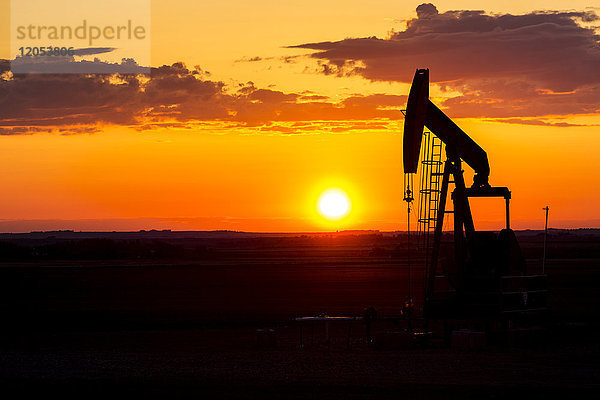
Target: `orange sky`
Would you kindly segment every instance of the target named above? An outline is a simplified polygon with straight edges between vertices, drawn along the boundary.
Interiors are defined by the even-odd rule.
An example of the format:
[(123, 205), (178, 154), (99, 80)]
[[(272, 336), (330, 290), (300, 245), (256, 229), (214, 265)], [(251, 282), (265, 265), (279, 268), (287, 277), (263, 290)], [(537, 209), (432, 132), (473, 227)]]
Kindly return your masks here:
[[(184, 62), (188, 69), (170, 69), (144, 83), (145, 94), (122, 92), (112, 97), (116, 82), (94, 81), (91, 97), (79, 98), (80, 86), (64, 99), (30, 89), (47, 87), (48, 80), (15, 81), (5, 73), (0, 95), (6, 104), (17, 104), (0, 117), (0, 126), (7, 130), (0, 138), (0, 182), (4, 194), (0, 199), (0, 231), (26, 231), (36, 229), (114, 230), (164, 228), (201, 230), (228, 229), (252, 231), (310, 231), (340, 229), (406, 230), (406, 206), (402, 201), (401, 110), (407, 96), (413, 68), (431, 66), (432, 97), (489, 155), (492, 185), (509, 186), (513, 194), (512, 209), (513, 228), (543, 228), (543, 206), (549, 204), (552, 227), (600, 227), (600, 169), (596, 164), (600, 118), (592, 90), (600, 86), (600, 75), (561, 81), (562, 71), (545, 65), (556, 65), (552, 59), (542, 62), (528, 56), (527, 49), (507, 48), (522, 71), (497, 62), (486, 66), (481, 48), (469, 49), (475, 69), (462, 76), (456, 71), (472, 67), (450, 57), (438, 61), (437, 54), (402, 51), (387, 64), (368, 57), (372, 45), (406, 46), (423, 35), (391, 34), (406, 30), (406, 19), (429, 25), (428, 15), (418, 20), (415, 9), (421, 2), (384, 1), (379, 3), (319, 1), (224, 1), (211, 3), (176, 0), (152, 2), (152, 66)], [(316, 213), (317, 196), (328, 187), (338, 187), (348, 192), (353, 206), (349, 217), (330, 223)], [(561, 1), (511, 2), (486, 1), (486, 15), (525, 14), (538, 9), (550, 10), (563, 19)], [(501, 227), (502, 203), (473, 204), (477, 228)], [(440, 16), (449, 10), (480, 10), (480, 1), (436, 1), (435, 5)], [(558, 51), (552, 47), (562, 39), (585, 41), (583, 28), (571, 27), (548, 44), (548, 58)], [(336, 55), (355, 58), (357, 63), (326, 74), (324, 68), (336, 68)], [(9, 58), (9, 34), (3, 30), (1, 58)], [(66, 77), (60, 83), (66, 92), (83, 82)], [(467, 42), (451, 43), (442, 34), (438, 39), (460, 52)], [(588, 2), (574, 1), (568, 7), (579, 12), (587, 10)], [(197, 64), (203, 71), (190, 86), (191, 72)], [(363, 38), (368, 48), (359, 47), (345, 38)], [(542, 22), (533, 20), (527, 27), (532, 33)], [(579, 26), (600, 25), (597, 21), (578, 21)], [(308, 57), (321, 49), (323, 57)], [(56, 110), (48, 105), (64, 101)], [(372, 35), (387, 41), (369, 41)], [(423, 58), (428, 65), (413, 65)], [(187, 84), (175, 93), (173, 86)], [(501, 45), (495, 51), (504, 58)], [(500, 39), (481, 36), (481, 41)], [(401, 70), (400, 77), (389, 75)]]

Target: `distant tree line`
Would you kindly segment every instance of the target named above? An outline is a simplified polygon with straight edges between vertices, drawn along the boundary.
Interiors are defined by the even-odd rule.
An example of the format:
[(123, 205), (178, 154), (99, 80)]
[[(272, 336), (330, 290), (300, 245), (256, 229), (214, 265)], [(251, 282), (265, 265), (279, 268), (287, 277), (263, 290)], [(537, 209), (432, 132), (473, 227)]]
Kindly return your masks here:
[(115, 259), (136, 259), (169, 258), (183, 257), (201, 253), (205, 250), (201, 247), (191, 250), (165, 241), (157, 240), (117, 240), (102, 238), (92, 238), (88, 239), (68, 240), (37, 244), (18, 243), (9, 241), (0, 241), (0, 260), (30, 260), (77, 259), (92, 260)]

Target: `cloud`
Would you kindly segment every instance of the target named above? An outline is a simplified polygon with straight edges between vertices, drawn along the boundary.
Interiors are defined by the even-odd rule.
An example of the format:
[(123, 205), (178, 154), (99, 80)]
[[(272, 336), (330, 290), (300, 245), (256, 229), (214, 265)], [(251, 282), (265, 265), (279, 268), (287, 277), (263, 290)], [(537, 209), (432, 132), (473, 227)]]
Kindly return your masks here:
[(489, 121), (494, 122), (498, 122), (510, 124), (527, 125), (539, 126), (562, 127), (581, 127), (600, 126), (600, 124), (581, 124), (565, 122), (552, 122), (541, 119), (528, 119), (510, 118), (505, 119), (494, 119)]
[(255, 62), (262, 61), (270, 59), (271, 58), (264, 58), (259, 56), (256, 56), (252, 57), (243, 57), (240, 59), (235, 60), (236, 63), (247, 62)]
[[(5, 135), (27, 134), (41, 132), (55, 132), (63, 134), (92, 133), (99, 131), (106, 125), (128, 126), (140, 130), (164, 127), (205, 127), (217, 122), (224, 123), (229, 127), (236, 126), (250, 127), (271, 126), (276, 123), (321, 121), (396, 120), (402, 118), (399, 110), (406, 101), (406, 96), (378, 95), (355, 95), (336, 103), (325, 97), (300, 93), (287, 93), (271, 89), (258, 88), (251, 82), (228, 88), (223, 82), (210, 80), (210, 74), (197, 67), (191, 69), (180, 63), (153, 68), (150, 76), (131, 74), (98, 75), (94, 74), (10, 74), (6, 60), (0, 64), (0, 134)], [(302, 126), (287, 126), (283, 131), (302, 131)]]
[(150, 68), (138, 65), (136, 61), (130, 58), (126, 58), (117, 63), (111, 63), (99, 60), (97, 57), (93, 61), (83, 60), (75, 60), (75, 56), (84, 56), (111, 52), (115, 48), (87, 48), (73, 50), (73, 56), (69, 55), (61, 56), (50, 56), (18, 57), (11, 61), (11, 71), (16, 74), (28, 74), (32, 73), (51, 74), (63, 74), (67, 73), (78, 74), (112, 74), (116, 73), (125, 74), (145, 74), (150, 72)]
[[(484, 117), (517, 117), (600, 112), (600, 37), (595, 30), (600, 20), (595, 11), (538, 11), (520, 15), (504, 14), (488, 14), (483, 11), (466, 10), (439, 12), (433, 4), (427, 3), (417, 7), (417, 17), (407, 21), (405, 30), (391, 33), (387, 38), (368, 37), (352, 38), (330, 42), (307, 43), (291, 47), (317, 50), (310, 56), (319, 60), (322, 73), (328, 75), (358, 75), (373, 81), (410, 82), (416, 68), (430, 68), (431, 81), (440, 85), (451, 98), (441, 104), (461, 116)], [(454, 90), (463, 94), (457, 97), (451, 94)]]
[(116, 50), (116, 48), (108, 47), (96, 47), (94, 48), (88, 48), (74, 49), (73, 51), (73, 55), (80, 56), (92, 55), (106, 53)]

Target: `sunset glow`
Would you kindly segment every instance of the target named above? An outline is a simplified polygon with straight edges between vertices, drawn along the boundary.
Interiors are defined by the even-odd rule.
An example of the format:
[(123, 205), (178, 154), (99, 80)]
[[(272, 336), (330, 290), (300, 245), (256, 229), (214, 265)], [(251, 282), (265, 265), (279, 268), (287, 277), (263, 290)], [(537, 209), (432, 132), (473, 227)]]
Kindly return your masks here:
[[(404, 230), (408, 226), (402, 200), (402, 114), (415, 68), (430, 68), (430, 99), (486, 151), (491, 167), (490, 184), (510, 187), (512, 226), (516, 229), (538, 229), (544, 226), (543, 206), (552, 208), (551, 227), (600, 227), (600, 174), (596, 164), (600, 121), (597, 34), (600, 22), (597, 11), (584, 1), (570, 2), (567, 12), (560, 1), (524, 2), (489, 1), (483, 5), (465, 1), (407, 4), (393, 0), (372, 4), (351, 0), (345, 3), (306, 0), (300, 8), (287, 3), (230, 1), (207, 3), (184, 0), (152, 1), (150, 34), (152, 73), (120, 75), (46, 74), (12, 75), (9, 60), (16, 50), (12, 48), (9, 1), (0, 0), (4, 21), (0, 37), (0, 153), (0, 183), (8, 195), (0, 199), (0, 232), (61, 229), (104, 230), (171, 229), (176, 230), (316, 231), (337, 228), (342, 221), (345, 229)], [(348, 209), (323, 212), (314, 205), (322, 192), (335, 186), (347, 192)], [(122, 45), (108, 43), (102, 49), (92, 48), (73, 62), (121, 59)], [(478, 226), (483, 229), (503, 223), (486, 203), (479, 206)], [(124, 20), (143, 21), (129, 8), (126, 16), (114, 21), (110, 12), (96, 26), (117, 26)], [(83, 6), (73, 16), (75, 27), (88, 17)], [(466, 179), (473, 172), (465, 166)]]

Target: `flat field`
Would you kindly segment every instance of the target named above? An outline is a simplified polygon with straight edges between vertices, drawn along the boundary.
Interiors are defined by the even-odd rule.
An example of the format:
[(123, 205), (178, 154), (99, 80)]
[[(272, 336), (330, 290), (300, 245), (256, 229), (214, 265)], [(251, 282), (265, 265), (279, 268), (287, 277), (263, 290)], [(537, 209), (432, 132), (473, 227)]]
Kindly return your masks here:
[[(552, 233), (546, 263), (551, 310), (546, 341), (522, 347), (489, 347), (482, 351), (459, 352), (435, 340), (428, 347), (400, 346), (407, 323), (398, 319), (401, 306), (408, 294), (408, 260), (404, 235), (324, 235), (239, 237), (235, 235), (212, 237), (166, 234), (158, 238), (140, 237), (77, 238), (3, 237), (6, 256), (0, 265), (2, 328), (0, 347), (0, 382), (6, 390), (18, 390), (23, 395), (58, 393), (64, 396), (104, 397), (117, 394), (169, 397), (248, 398), (500, 398), (505, 396), (542, 397), (598, 394), (600, 378), (598, 327), (600, 312), (600, 247), (597, 235), (578, 231)], [(324, 323), (301, 326), (293, 318), (323, 314), (334, 316), (362, 316), (366, 307), (376, 307), (379, 319), (372, 326), (374, 338), (389, 338), (368, 346), (364, 322), (332, 322), (329, 327), (330, 342), (326, 344)], [(531, 273), (540, 272), (541, 236), (533, 231), (518, 235)], [(411, 250), (411, 290), (419, 309), (423, 283), (423, 254)]]

